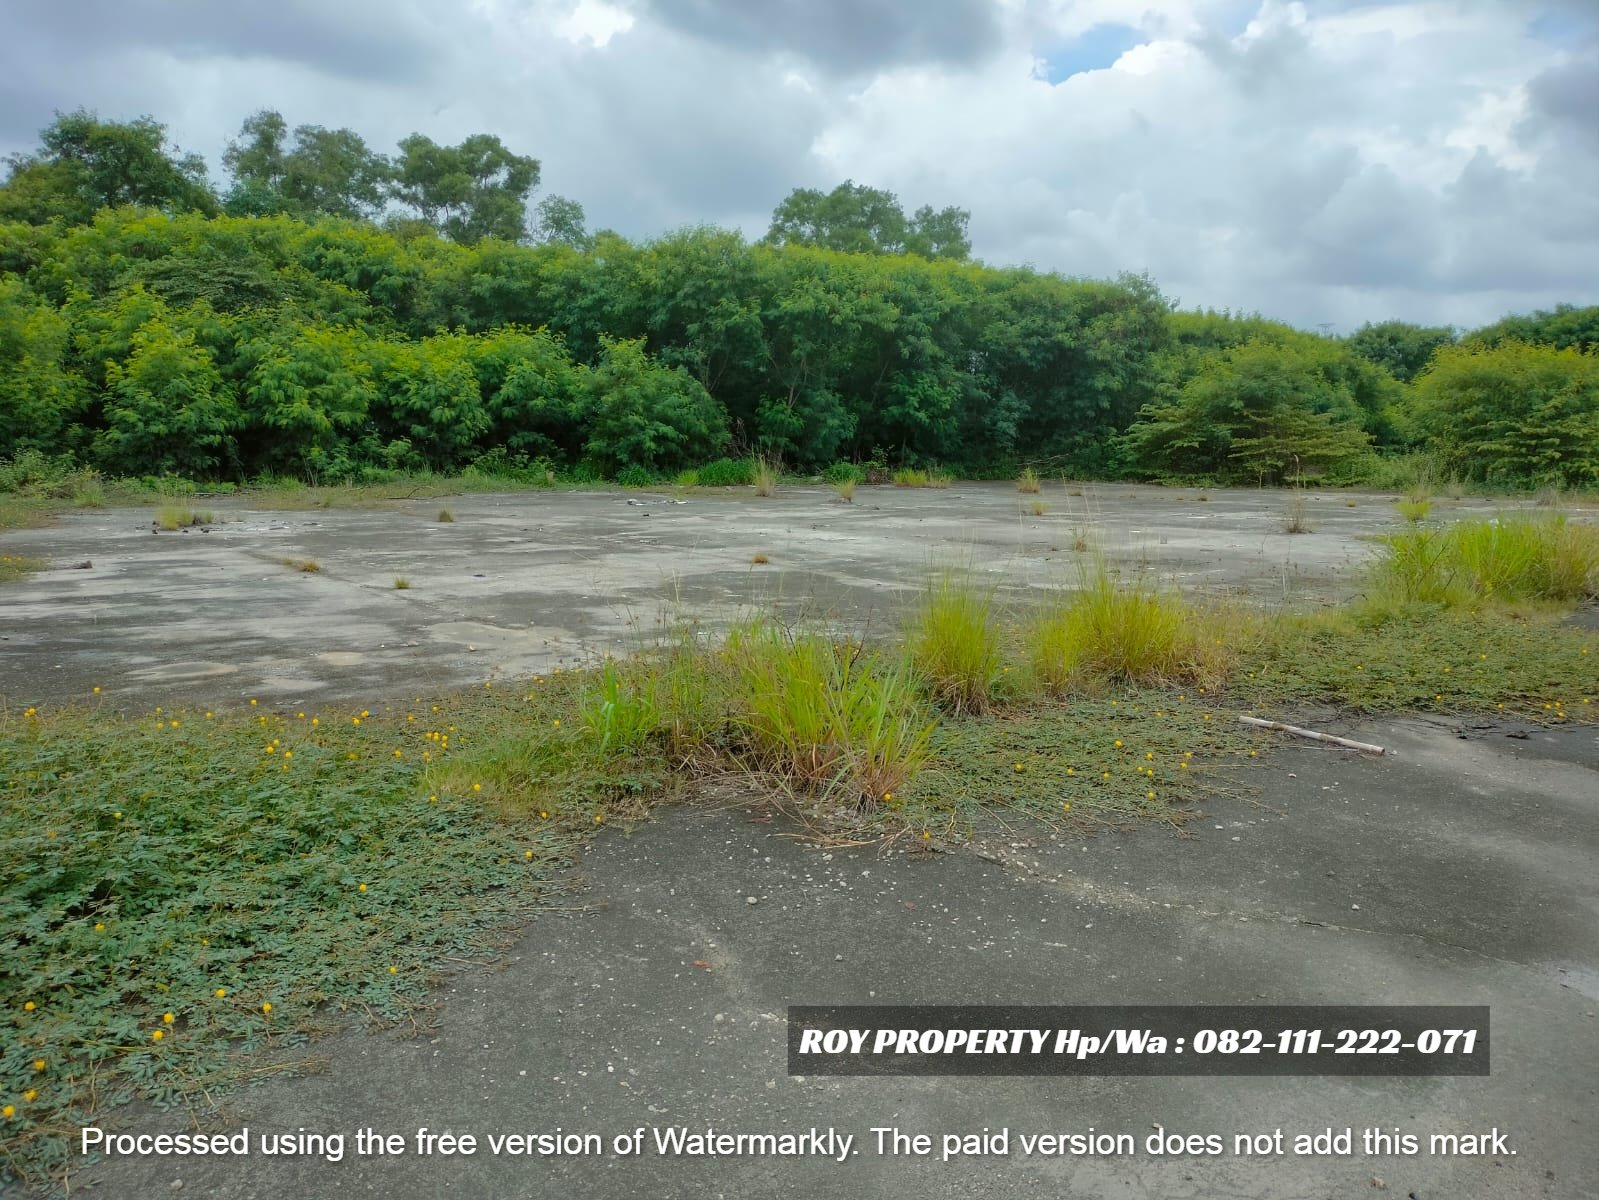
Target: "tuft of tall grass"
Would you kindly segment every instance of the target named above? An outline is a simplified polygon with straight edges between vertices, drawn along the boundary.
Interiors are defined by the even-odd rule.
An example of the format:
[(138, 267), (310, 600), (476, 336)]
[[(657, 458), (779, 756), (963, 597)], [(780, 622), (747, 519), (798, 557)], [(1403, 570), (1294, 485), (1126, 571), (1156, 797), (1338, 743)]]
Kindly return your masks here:
[(1195, 683), (1215, 687), (1224, 682), (1244, 634), (1243, 619), (1198, 609), (1176, 594), (1142, 578), (1128, 583), (1114, 579), (1102, 561), (1083, 571), (1080, 589), (1062, 595), (1030, 628), (1026, 637), (1034, 676), (1049, 690), (1060, 692), (1094, 677), (1151, 686)]
[(832, 482), (832, 487), (843, 503), (853, 503), (857, 481), (852, 477), (845, 477)]
[(803, 790), (832, 794), (842, 792), (870, 805), (889, 798), (925, 761), (934, 721), (921, 700), (915, 676), (907, 663), (892, 663), (852, 643), (842, 646), (816, 633), (791, 634), (770, 622), (755, 622), (730, 632), (725, 653), (732, 672), (734, 718), (744, 735), (754, 765)]
[(1385, 551), (1374, 565), (1366, 602), (1379, 607), (1421, 603), (1451, 607), (1488, 602), (1575, 602), (1599, 596), (1599, 527), (1569, 522), (1564, 516), (1509, 516), (1483, 521), (1463, 521), (1442, 529), (1412, 529), (1385, 538)]
[(615, 660), (607, 659), (580, 700), (581, 721), (589, 743), (599, 756), (634, 754), (660, 727), (660, 712), (655, 693), (656, 677), (632, 666), (624, 673)]
[(1296, 491), (1289, 498), (1284, 510), (1283, 529), (1287, 534), (1306, 534), (1312, 532), (1312, 527), (1309, 521), (1307, 501), (1302, 493)]
[(910, 616), (905, 629), (905, 645), (917, 670), (938, 701), (956, 713), (981, 713), (989, 707), (1004, 666), (1000, 635), (994, 617), (995, 596), (992, 588), (982, 588), (967, 574), (943, 572), (929, 582), (920, 603)]
[(1396, 507), (1401, 516), (1411, 525), (1417, 525), (1424, 521), (1430, 513), (1432, 505), (1430, 499), (1424, 498), (1407, 498), (1396, 501)]
[(781, 474), (780, 464), (775, 460), (762, 457), (755, 464), (753, 480), (756, 495), (762, 497), (771, 497), (776, 495)]
[(1041, 482), (1036, 472), (1031, 468), (1024, 468), (1019, 474), (1016, 485), (1018, 492), (1025, 494), (1038, 494), (1041, 490)]

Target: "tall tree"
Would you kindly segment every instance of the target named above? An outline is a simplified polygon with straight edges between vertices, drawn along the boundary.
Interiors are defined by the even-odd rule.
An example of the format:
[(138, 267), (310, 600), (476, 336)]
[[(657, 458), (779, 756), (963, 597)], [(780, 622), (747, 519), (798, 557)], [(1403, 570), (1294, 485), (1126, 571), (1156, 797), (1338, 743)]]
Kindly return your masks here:
[(532, 240), (537, 243), (565, 245), (575, 249), (587, 249), (594, 241), (585, 229), (585, 213), (580, 202), (552, 194), (540, 201), (535, 210), (535, 218), (531, 234)]
[(797, 188), (775, 209), (765, 242), (772, 246), (807, 245), (848, 252), (889, 254), (910, 253), (927, 258), (965, 259), (971, 252), (966, 230), (970, 212), (952, 207), (936, 211), (924, 205), (908, 220), (895, 194), (849, 181), (824, 194), (817, 189)]
[(280, 113), (263, 109), (245, 120), (239, 135), (224, 152), (224, 163), (236, 180), (227, 198), (227, 210), (238, 215), (263, 215), (282, 212), (303, 216), (322, 214), (352, 218), (371, 218), (381, 209), (393, 170), (385, 157), (371, 150), (359, 135), (348, 129), (331, 130), (311, 124), (295, 127), (293, 147), (288, 146), (288, 129)]
[(216, 212), (216, 201), (207, 182), (206, 166), (200, 156), (167, 147), (165, 126), (146, 116), (127, 122), (102, 122), (95, 114), (83, 109), (60, 115), (40, 133), (41, 149), (35, 154), (9, 157), (10, 174), (0, 196), (0, 217), (40, 223), (59, 217), (72, 224), (86, 224), (97, 210), (109, 206), (141, 205), (173, 212), (191, 211)]
[(1410, 382), (1424, 370), (1438, 348), (1456, 342), (1456, 332), (1450, 327), (1426, 327), (1396, 320), (1377, 323), (1366, 323), (1345, 340), (1349, 348), (1368, 361), (1385, 368), (1400, 382)]
[(518, 242), (527, 236), (526, 199), (539, 182), (540, 164), (535, 158), (513, 154), (495, 135), (473, 134), (454, 147), (441, 146), (422, 134), (413, 134), (401, 141), (392, 193), (442, 235), (461, 244), (472, 244), (489, 237)]

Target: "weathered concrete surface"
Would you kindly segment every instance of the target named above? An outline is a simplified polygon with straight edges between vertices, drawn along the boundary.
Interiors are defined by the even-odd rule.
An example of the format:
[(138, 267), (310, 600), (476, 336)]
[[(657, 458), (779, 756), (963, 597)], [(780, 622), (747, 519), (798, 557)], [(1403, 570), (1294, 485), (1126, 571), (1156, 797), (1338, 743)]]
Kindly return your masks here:
[[(212, 705), (254, 697), (286, 705), (377, 699), (543, 671), (612, 650), (678, 614), (713, 623), (775, 599), (877, 634), (890, 628), (904, 600), (935, 568), (970, 564), (1019, 597), (1073, 581), (1086, 555), (1072, 549), (1078, 531), (1121, 569), (1149, 568), (1193, 591), (1275, 605), (1344, 595), (1359, 583), (1351, 567), (1372, 553), (1367, 536), (1400, 524), (1388, 496), (1309, 493), (1312, 534), (1285, 534), (1285, 493), (1087, 485), (1080, 491), (1051, 482), (1040, 497), (1019, 496), (1010, 485), (962, 484), (943, 491), (863, 487), (849, 506), (824, 488), (792, 488), (764, 501), (745, 489), (672, 496), (654, 493), (525, 493), (451, 497), (454, 523), (437, 522), (440, 500), (391, 502), (372, 510), (261, 512), (228, 500), (202, 502), (220, 521), (207, 529), (152, 534), (150, 510), (116, 509), (67, 515), (48, 528), (11, 532), (0, 541), (8, 551), (42, 558), (57, 566), (0, 591), (0, 697), (23, 704), (82, 698), (98, 685), (106, 702), (140, 706), (201, 696)], [(1491, 512), (1490, 505), (1440, 501), (1440, 511)], [(283, 563), (310, 559), (322, 569), (309, 575)], [(1029, 512), (1035, 498), (1048, 505), (1042, 517)]]
[[(629, 835), (607, 833), (587, 857), (586, 914), (540, 916), (498, 971), (460, 976), (444, 998), (437, 1035), (419, 1040), (355, 1033), (324, 1043), (328, 1074), (264, 1085), (234, 1097), (221, 1128), (487, 1132), (574, 1130), (613, 1133), (675, 1124), (754, 1132), (829, 1126), (858, 1136), (850, 1161), (643, 1158), (324, 1161), (122, 1162), (94, 1167), (78, 1179), (119, 1200), (180, 1193), (232, 1200), (327, 1196), (773, 1197), (778, 1196), (1157, 1198), (1583, 1198), (1599, 1195), (1599, 923), (1599, 738), (1593, 728), (1532, 731), (1526, 740), (1407, 719), (1340, 728), (1397, 752), (1381, 761), (1290, 743), (1240, 780), (1252, 797), (1220, 802), (1182, 838), (1159, 829), (1082, 841), (1064, 836), (990, 847), (1005, 866), (968, 854), (925, 858), (806, 847), (757, 805), (669, 813)], [(787, 1076), (784, 1010), (791, 1003), (1454, 1003), (1492, 1005), (1493, 1075), (1474, 1079), (800, 1079)], [(1339, 1129), (1507, 1133), (1515, 1154), (1484, 1158), (1028, 1159), (1015, 1154), (954, 1163), (877, 1157), (868, 1130), (891, 1124), (907, 1132), (1124, 1130), (1141, 1140), (1157, 1124), (1189, 1134)], [(182, 1128), (181, 1117), (144, 1116), (139, 1129)]]

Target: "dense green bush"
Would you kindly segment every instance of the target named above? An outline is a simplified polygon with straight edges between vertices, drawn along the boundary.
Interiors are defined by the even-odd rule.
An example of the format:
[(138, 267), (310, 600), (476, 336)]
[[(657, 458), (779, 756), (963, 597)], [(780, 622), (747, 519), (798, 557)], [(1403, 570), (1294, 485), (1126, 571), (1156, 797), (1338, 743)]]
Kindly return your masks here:
[(1428, 429), (1431, 442), (1451, 469), (1463, 476), (1501, 483), (1533, 482), (1591, 486), (1599, 482), (1599, 355), (1510, 341), (1491, 348), (1470, 344), (1442, 349), (1416, 384), (1418, 420)]

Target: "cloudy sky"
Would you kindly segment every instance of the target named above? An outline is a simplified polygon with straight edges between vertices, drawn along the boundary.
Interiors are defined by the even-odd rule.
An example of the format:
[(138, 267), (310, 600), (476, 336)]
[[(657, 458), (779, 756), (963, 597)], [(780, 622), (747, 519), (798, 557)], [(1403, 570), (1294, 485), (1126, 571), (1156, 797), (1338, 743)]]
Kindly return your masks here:
[(688, 223), (736, 226), (757, 237), (788, 190), (852, 180), (895, 191), (906, 206), (968, 207), (975, 253), (984, 260), (1095, 276), (1146, 270), (1183, 306), (1231, 307), (1340, 330), (1385, 317), (1467, 326), (1562, 301), (1599, 304), (1599, 5), (1593, 0), (1305, 0), (292, 0), (237, 5), (206, 0), (10, 0), (0, 55), (0, 154), (30, 149), (54, 111), (86, 106), (107, 117), (156, 116), (182, 148), (204, 154), (218, 179), (222, 149), (249, 112), (274, 107), (290, 122), (352, 127), (385, 152), (413, 129), (445, 142), (485, 130), (543, 161), (543, 189), (580, 200), (593, 227), (645, 238)]

